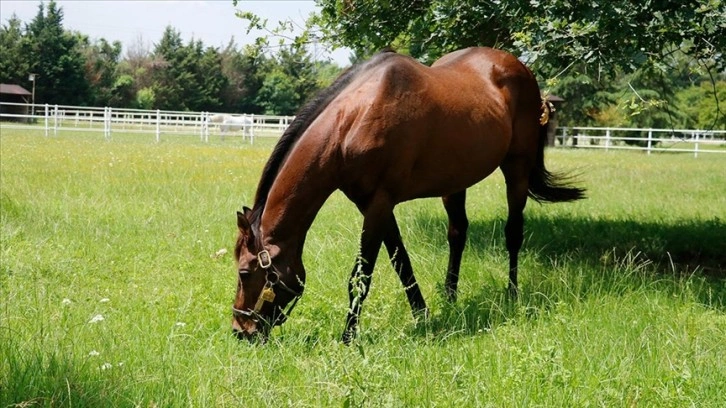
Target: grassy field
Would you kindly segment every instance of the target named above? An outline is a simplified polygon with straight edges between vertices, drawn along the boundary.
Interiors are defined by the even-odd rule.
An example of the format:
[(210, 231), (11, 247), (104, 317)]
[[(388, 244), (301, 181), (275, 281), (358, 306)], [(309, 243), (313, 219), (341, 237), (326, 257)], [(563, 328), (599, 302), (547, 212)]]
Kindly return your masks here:
[(726, 407), (726, 159), (721, 155), (659, 154), (558, 150), (547, 152), (551, 170), (575, 169), (590, 198), (575, 204), (528, 205), (525, 243), (520, 263), (521, 298), (513, 303), (505, 295), (507, 257), (502, 230), (506, 209), (503, 181), (498, 172), (469, 192), (470, 239), (462, 266), (459, 302), (448, 305), (441, 293), (447, 259), (446, 216), (437, 198), (402, 204), (395, 210), (419, 280), (432, 312), (430, 321), (415, 324), (393, 268), (381, 257), (363, 313), (360, 338), (349, 348), (339, 342), (347, 307), (347, 279), (356, 254), (361, 218), (341, 194), (334, 194), (319, 214), (309, 234), (304, 255), (308, 276), (306, 293), (287, 324), (273, 331), (270, 342), (262, 346), (238, 342), (231, 335), (231, 304), (237, 278), (230, 253), (236, 236), (235, 211), (252, 202), (258, 176), (274, 142), (261, 140), (251, 147), (236, 140), (199, 142), (197, 137), (165, 139), (157, 145), (150, 136), (116, 135), (109, 142), (96, 135), (64, 133), (47, 139), (40, 132), (2, 129), (0, 136), (0, 217), (1, 225), (0, 308), (0, 407), (65, 406), (71, 407), (282, 406), (588, 407)]

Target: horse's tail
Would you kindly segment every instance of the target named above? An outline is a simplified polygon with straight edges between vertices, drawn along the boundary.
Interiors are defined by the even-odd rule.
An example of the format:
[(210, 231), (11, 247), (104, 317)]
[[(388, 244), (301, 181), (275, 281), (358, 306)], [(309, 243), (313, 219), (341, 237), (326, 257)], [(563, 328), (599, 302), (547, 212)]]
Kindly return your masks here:
[(573, 201), (585, 198), (585, 189), (572, 186), (569, 181), (573, 178), (566, 173), (551, 173), (545, 168), (544, 157), (544, 150), (547, 143), (547, 133), (549, 117), (553, 110), (549, 102), (543, 100), (540, 120), (538, 148), (536, 162), (535, 166), (530, 174), (528, 196), (539, 202), (566, 202)]

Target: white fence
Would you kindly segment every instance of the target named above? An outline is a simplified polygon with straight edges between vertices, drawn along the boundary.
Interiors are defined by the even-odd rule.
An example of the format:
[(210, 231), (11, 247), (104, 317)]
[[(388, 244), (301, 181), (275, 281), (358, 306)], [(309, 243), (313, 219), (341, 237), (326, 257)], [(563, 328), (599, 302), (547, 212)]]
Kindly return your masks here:
[(589, 148), (609, 150), (643, 150), (650, 154), (654, 152), (686, 152), (693, 153), (696, 158), (699, 153), (726, 153), (726, 130), (657, 129), (623, 128), (589, 127), (564, 127), (557, 129), (555, 138), (558, 146), (567, 146), (575, 148)]
[(222, 139), (226, 136), (241, 136), (253, 142), (256, 137), (279, 137), (294, 117), (287, 116), (249, 115), (203, 112), (191, 112), (88, 107), (56, 105), (41, 105), (6, 103), (0, 103), (0, 127), (5, 128), (39, 128), (44, 130), (46, 136), (57, 135), (59, 130), (66, 130), (102, 133), (106, 139), (110, 139), (114, 132), (153, 134), (157, 142), (161, 140), (161, 135), (198, 135), (202, 141), (209, 141), (210, 135), (219, 135)]
[[(222, 138), (228, 135), (241, 136), (253, 142), (255, 137), (279, 137), (294, 117), (286, 116), (246, 115), (203, 112), (189, 112), (67, 106), (0, 103), (0, 128), (42, 128), (47, 136), (56, 135), (59, 130), (85, 131), (102, 133), (107, 140), (116, 132), (153, 134), (158, 142), (163, 135), (198, 135), (202, 141), (209, 141), (210, 136), (218, 135)], [(643, 150), (650, 154), (654, 152), (691, 152), (697, 157), (699, 153), (726, 153), (726, 130), (642, 129), (632, 128), (576, 127), (563, 127), (557, 129), (555, 137), (557, 146), (611, 150)], [(221, 121), (220, 117), (233, 118), (227, 123)], [(250, 122), (251, 126), (239, 124)]]

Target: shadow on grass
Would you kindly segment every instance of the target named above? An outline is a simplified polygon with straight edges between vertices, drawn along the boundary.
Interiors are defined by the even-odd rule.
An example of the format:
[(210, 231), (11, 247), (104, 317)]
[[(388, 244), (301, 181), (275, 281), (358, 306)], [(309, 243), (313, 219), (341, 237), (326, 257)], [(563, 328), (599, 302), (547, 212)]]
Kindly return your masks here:
[[(717, 218), (705, 221), (691, 221), (674, 225), (662, 223), (642, 222), (635, 220), (605, 220), (535, 217), (525, 218), (525, 241), (522, 248), (522, 253), (543, 258), (565, 259), (569, 262), (588, 264), (601, 264), (615, 253), (624, 254), (634, 252), (653, 263), (656, 269), (663, 273), (693, 274), (719, 280), (726, 279), (726, 222)], [(466, 251), (474, 251), (484, 255), (491, 252), (492, 248), (504, 250), (503, 220), (472, 220), (469, 229)], [(444, 233), (447, 220), (443, 218), (413, 223), (414, 233), (424, 237), (431, 237), (432, 241)], [(490, 239), (494, 230), (494, 240)]]
[[(528, 282), (522, 285), (519, 300), (513, 300), (506, 294), (503, 281), (501, 287), (484, 286), (473, 296), (460, 296), (458, 302), (441, 304), (439, 313), (412, 329), (413, 335), (450, 335), (454, 332), (473, 334), (491, 329), (516, 317), (535, 317), (562, 301), (566, 302), (593, 296), (618, 295), (648, 288), (675, 294), (687, 291), (693, 300), (713, 309), (726, 313), (726, 224), (718, 218), (705, 221), (690, 221), (674, 225), (633, 220), (607, 220), (529, 216), (525, 223), (525, 242), (522, 249), (524, 256), (535, 259), (541, 266), (534, 268), (520, 265), (520, 277)], [(466, 251), (472, 251), (484, 257), (498, 251), (501, 258), (506, 259), (503, 229), (504, 220), (473, 220), (470, 226)], [(432, 244), (445, 231), (446, 219), (442, 217), (414, 223), (417, 236), (431, 237)], [(438, 301), (443, 302), (443, 288), (439, 288)], [(501, 266), (503, 271), (507, 267), (505, 261)], [(462, 269), (462, 280), (467, 272)], [(444, 246), (442, 254), (449, 250)]]
[[(615, 253), (623, 254), (635, 252), (652, 262), (657, 270), (666, 274), (693, 274), (718, 279), (726, 279), (726, 223), (716, 218), (706, 221), (693, 221), (676, 225), (625, 220), (605, 220), (527, 217), (525, 224), (526, 239), (521, 251), (546, 258), (563, 258), (572, 262), (588, 264), (602, 264)], [(487, 222), (475, 221), (470, 226), (467, 250), (485, 252), (494, 244), (482, 238), (490, 236), (492, 229), (503, 230), (503, 221), (496, 220)], [(497, 241), (495, 247), (504, 248), (504, 238), (502, 232), (495, 237)], [(428, 234), (436, 231), (421, 231)]]

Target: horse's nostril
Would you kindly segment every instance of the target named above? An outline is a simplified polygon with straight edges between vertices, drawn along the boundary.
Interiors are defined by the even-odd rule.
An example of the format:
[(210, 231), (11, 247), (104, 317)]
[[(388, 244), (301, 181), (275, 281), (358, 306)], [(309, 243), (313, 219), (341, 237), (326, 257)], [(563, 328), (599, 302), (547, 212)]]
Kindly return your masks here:
[(235, 337), (240, 341), (245, 340), (250, 341), (250, 342), (254, 340), (256, 336), (255, 333), (250, 333), (240, 330), (233, 328), (232, 332)]
[(240, 341), (246, 340), (251, 343), (259, 342), (264, 343), (265, 341), (265, 337), (262, 333), (257, 330), (250, 332), (233, 328), (232, 332), (235, 337)]
[(232, 331), (234, 336), (239, 340), (247, 340), (251, 341), (258, 337), (258, 330), (253, 327), (246, 331), (241, 324), (235, 319), (233, 319), (232, 324)]

